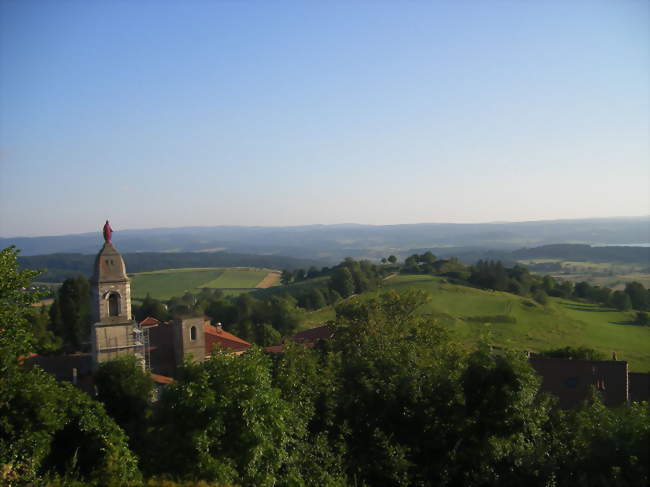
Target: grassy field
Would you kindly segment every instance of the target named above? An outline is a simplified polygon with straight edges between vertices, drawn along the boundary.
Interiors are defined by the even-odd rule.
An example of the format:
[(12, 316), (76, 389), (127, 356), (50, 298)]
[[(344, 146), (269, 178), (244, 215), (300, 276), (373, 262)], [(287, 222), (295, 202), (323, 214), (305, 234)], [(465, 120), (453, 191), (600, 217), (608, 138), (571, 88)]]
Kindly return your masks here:
[(159, 299), (168, 299), (174, 296), (181, 296), (186, 292), (197, 292), (202, 288), (222, 289), (226, 295), (234, 295), (251, 290), (267, 276), (273, 270), (252, 268), (189, 268), (185, 269), (171, 269), (134, 274), (130, 276), (131, 280), (132, 298), (137, 301), (144, 298), (148, 292), (153, 297)]
[(558, 272), (551, 272), (541, 271), (537, 274), (549, 274), (557, 279), (575, 282), (586, 281), (594, 285), (609, 287), (615, 290), (621, 290), (625, 288), (625, 283), (635, 281), (642, 283), (646, 288), (650, 286), (650, 275), (647, 263), (639, 263), (635, 264), (631, 263), (601, 262), (577, 261), (567, 261), (559, 259), (531, 259), (519, 261), (523, 264), (561, 263), (562, 267), (562, 271)]
[[(633, 324), (634, 312), (622, 312), (593, 305), (552, 298), (546, 306), (542, 306), (528, 299), (507, 293), (477, 289), (465, 286), (451, 284), (438, 277), (415, 275), (403, 275), (384, 282), (384, 288), (397, 290), (420, 289), (428, 293), (432, 299), (422, 310), (450, 329), (453, 335), (469, 347), (474, 345), (481, 337), (489, 335), (494, 344), (506, 348), (533, 351), (537, 351), (568, 346), (584, 346), (602, 351), (609, 358), (615, 350), (619, 360), (628, 360), (631, 371), (650, 372), (650, 327), (643, 327)], [(312, 327), (334, 318), (334, 310), (329, 307), (306, 314), (303, 327)]]

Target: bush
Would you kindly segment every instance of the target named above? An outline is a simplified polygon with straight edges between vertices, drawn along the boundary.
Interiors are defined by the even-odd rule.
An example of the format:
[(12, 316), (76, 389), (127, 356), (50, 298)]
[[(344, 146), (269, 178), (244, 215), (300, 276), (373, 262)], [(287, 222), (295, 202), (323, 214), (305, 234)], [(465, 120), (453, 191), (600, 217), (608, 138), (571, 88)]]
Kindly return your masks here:
[(650, 325), (650, 317), (647, 312), (646, 312), (640, 311), (642, 312), (637, 312), (636, 317), (636, 321), (639, 325), (646, 326)]
[(508, 315), (484, 315), (482, 316), (471, 316), (462, 318), (466, 321), (473, 322), (477, 322), (506, 323), (517, 323), (516, 317)]

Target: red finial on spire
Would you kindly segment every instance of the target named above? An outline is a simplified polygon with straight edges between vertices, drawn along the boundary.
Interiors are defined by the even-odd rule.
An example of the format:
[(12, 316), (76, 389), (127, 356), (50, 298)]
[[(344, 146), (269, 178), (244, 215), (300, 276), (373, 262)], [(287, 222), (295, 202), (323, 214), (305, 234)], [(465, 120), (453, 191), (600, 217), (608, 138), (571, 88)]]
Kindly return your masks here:
[(106, 220), (106, 222), (103, 228), (103, 234), (105, 241), (105, 243), (111, 243), (111, 236), (113, 231), (109, 223), (109, 220)]

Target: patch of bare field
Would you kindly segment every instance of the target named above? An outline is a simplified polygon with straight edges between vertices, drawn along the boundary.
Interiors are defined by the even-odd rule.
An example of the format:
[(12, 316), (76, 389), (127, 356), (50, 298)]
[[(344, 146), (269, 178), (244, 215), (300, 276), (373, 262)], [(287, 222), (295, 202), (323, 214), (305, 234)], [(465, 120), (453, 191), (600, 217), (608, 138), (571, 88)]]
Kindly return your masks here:
[(265, 289), (271, 287), (277, 284), (281, 277), (281, 273), (277, 272), (270, 272), (265, 276), (263, 280), (258, 283), (254, 288)]
[(32, 304), (31, 306), (36, 307), (48, 306), (52, 304), (54, 300), (55, 299), (50, 298), (48, 299), (44, 299)]

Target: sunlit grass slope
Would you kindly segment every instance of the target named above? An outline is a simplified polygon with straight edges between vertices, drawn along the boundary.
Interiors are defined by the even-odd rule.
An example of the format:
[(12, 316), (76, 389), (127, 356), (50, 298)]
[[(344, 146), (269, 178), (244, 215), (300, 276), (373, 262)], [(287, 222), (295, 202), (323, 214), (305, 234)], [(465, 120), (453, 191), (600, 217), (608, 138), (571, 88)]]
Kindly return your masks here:
[(226, 294), (239, 294), (253, 289), (271, 271), (267, 269), (241, 268), (186, 268), (182, 269), (170, 269), (151, 272), (138, 273), (131, 276), (132, 297), (137, 300), (142, 299), (148, 294), (157, 299), (168, 299), (174, 296), (181, 296), (186, 292), (196, 293), (202, 288), (222, 289)]
[[(528, 299), (507, 293), (483, 290), (449, 283), (444, 279), (430, 276), (406, 275), (396, 277), (384, 282), (384, 289), (406, 290), (411, 289), (420, 289), (430, 294), (431, 300), (421, 311), (432, 316), (441, 324), (449, 328), (454, 336), (469, 347), (476, 343), (482, 336), (489, 335), (494, 344), (501, 347), (520, 350), (537, 351), (568, 346), (584, 346), (601, 351), (609, 358), (615, 350), (618, 360), (627, 360), (632, 371), (650, 372), (650, 327), (643, 327), (633, 324), (634, 312), (622, 312), (597, 306), (553, 298), (544, 307)], [(304, 325), (309, 328), (334, 317), (334, 310), (330, 307), (306, 314)]]

